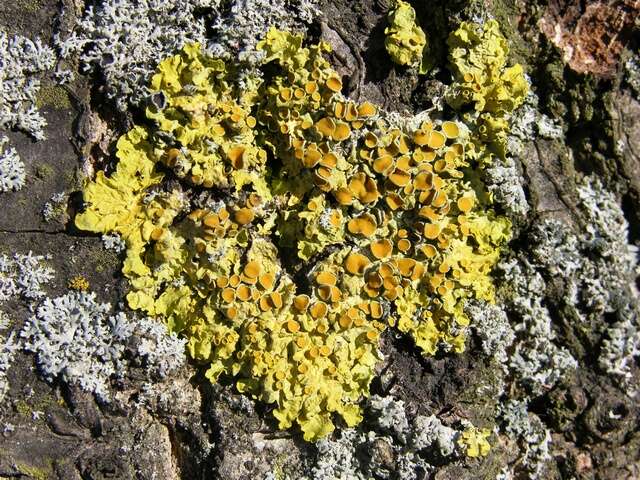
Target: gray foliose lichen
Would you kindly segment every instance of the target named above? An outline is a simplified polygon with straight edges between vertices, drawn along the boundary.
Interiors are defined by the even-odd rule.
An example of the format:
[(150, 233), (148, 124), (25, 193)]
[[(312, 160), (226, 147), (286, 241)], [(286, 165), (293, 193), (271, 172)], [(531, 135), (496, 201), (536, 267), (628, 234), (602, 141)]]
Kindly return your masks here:
[(0, 28), (0, 129), (7, 129), (12, 128), (19, 129), (31, 135), (37, 140), (45, 139), (44, 129), (47, 120), (36, 109), (36, 99), (40, 86), (40, 77), (44, 72), (53, 68), (55, 61), (55, 53), (51, 48), (43, 44), (40, 39), (33, 40), (17, 35), (11, 36)]
[(129, 358), (125, 354), (130, 340), (136, 337), (135, 357), (142, 360), (148, 373), (162, 379), (184, 363), (184, 340), (167, 334), (164, 326), (153, 320), (137, 320), (128, 318), (124, 312), (110, 313), (111, 305), (97, 302), (95, 293), (70, 292), (54, 299), (45, 298), (20, 333), (26, 350), (35, 353), (39, 370), (48, 382), (60, 378), (66, 383), (79, 385), (83, 390), (94, 393), (102, 402), (108, 402), (111, 397), (109, 385), (112, 378), (123, 377), (127, 372)]

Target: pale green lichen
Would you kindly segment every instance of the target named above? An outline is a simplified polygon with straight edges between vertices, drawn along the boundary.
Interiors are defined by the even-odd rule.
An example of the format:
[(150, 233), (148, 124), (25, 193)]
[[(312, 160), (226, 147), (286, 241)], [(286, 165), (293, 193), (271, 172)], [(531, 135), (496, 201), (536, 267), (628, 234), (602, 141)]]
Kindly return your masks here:
[[(396, 122), (368, 102), (357, 104), (339, 94), (343, 83), (322, 55), (331, 49), (326, 43), (303, 47), (303, 36), (272, 29), (258, 46), (277, 73), (265, 80), (244, 77), (240, 83), (231, 65), (205, 54), (197, 44), (186, 46), (179, 54), (162, 61), (152, 81), (154, 104), (146, 112), (154, 128), (136, 126), (117, 142), (118, 167), (109, 178), (102, 172), (84, 188), (85, 211), (75, 218), (79, 228), (100, 233), (117, 233), (128, 246), (123, 272), (132, 285), (126, 299), (131, 307), (162, 318), (171, 330), (185, 336), (190, 357), (208, 366), (207, 377), (216, 382), (220, 375), (235, 376), (237, 389), (275, 407), (273, 413), (283, 430), (297, 422), (308, 441), (323, 437), (334, 429), (332, 415), (337, 412), (350, 427), (361, 421), (360, 399), (367, 394), (380, 354), (378, 350), (379, 335), (390, 325), (410, 335), (426, 356), (441, 348), (462, 352), (469, 320), (462, 307), (468, 297), (492, 302), (495, 291), (489, 274), (510, 234), (510, 222), (494, 213), (482, 185), (472, 177), (479, 150), (464, 125), (448, 121)], [(191, 199), (174, 183), (163, 182), (167, 167), (185, 184), (204, 189), (210, 195)], [(298, 261), (307, 261), (305, 279), (287, 269)]]

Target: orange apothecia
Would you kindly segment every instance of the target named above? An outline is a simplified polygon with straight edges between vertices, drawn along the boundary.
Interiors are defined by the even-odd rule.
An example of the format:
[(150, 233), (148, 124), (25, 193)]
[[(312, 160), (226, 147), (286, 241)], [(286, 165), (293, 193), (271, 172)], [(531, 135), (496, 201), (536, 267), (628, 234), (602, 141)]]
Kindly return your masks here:
[(443, 347), (462, 352), (468, 320), (463, 307), (467, 298), (493, 299), (493, 287), (489, 274), (509, 233), (509, 222), (493, 213), (480, 183), (470, 178), (478, 164), (478, 149), (467, 128), (458, 121), (392, 117), (370, 102), (355, 102), (342, 95), (343, 82), (323, 56), (331, 48), (326, 44), (303, 46), (303, 36), (272, 29), (258, 45), (275, 73), (264, 78), (241, 76), (235, 67), (205, 53), (198, 44), (187, 45), (175, 56), (161, 62), (149, 88), (167, 99), (162, 110), (150, 105), (146, 113), (152, 127), (137, 126), (118, 140), (116, 169), (108, 178), (103, 171), (84, 187), (85, 211), (76, 217), (76, 226), (88, 231), (120, 233), (128, 248), (123, 270), (131, 286), (127, 299), (130, 307), (163, 319), (171, 330), (185, 337), (189, 356), (207, 367), (207, 377), (214, 382), (222, 375), (235, 378), (237, 389), (274, 406), (273, 413), (282, 429), (298, 424), (307, 440), (319, 439), (334, 430), (333, 415), (340, 415), (350, 427), (361, 421), (360, 399), (367, 395), (380, 356), (380, 336), (390, 325), (411, 336), (426, 356)]

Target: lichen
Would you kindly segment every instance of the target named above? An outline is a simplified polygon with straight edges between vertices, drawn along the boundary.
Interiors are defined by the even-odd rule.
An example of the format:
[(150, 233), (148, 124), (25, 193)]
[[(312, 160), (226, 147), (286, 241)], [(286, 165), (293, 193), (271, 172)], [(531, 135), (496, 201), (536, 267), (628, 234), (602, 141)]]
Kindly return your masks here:
[(386, 432), (390, 432), (401, 441), (405, 442), (410, 427), (405, 413), (404, 404), (401, 400), (396, 400), (391, 396), (386, 396), (382, 397), (374, 394), (369, 401), (369, 408), (372, 415), (381, 431)]
[[(2, 402), (9, 389), (9, 384), (7, 378), (7, 374), (16, 352), (20, 349), (15, 339), (15, 335), (12, 333), (7, 336), (2, 332), (3, 328), (0, 328), (0, 402)], [(0, 318), (2, 313), (0, 312)]]
[(59, 192), (52, 195), (50, 199), (44, 205), (41, 213), (44, 221), (48, 223), (56, 221), (64, 225), (69, 220), (69, 216), (67, 212), (67, 207), (69, 196), (64, 192)]
[(354, 447), (356, 442), (364, 440), (358, 432), (352, 429), (342, 431), (340, 437), (335, 440), (323, 439), (317, 442), (318, 455), (315, 464), (311, 470), (311, 478), (319, 480), (332, 480), (336, 479), (345, 480), (363, 480), (365, 477), (359, 471), (359, 464)]
[(509, 371), (513, 372), (515, 381), (532, 395), (539, 395), (554, 385), (577, 367), (577, 361), (565, 347), (558, 344), (552, 318), (547, 306), (545, 296), (546, 283), (540, 273), (526, 260), (510, 259), (499, 264), (496, 270), (504, 289), (500, 293), (506, 309), (518, 320), (511, 325), (516, 337), (507, 364)]
[(316, 0), (235, 0), (226, 8), (224, 13), (216, 17), (211, 26), (213, 33), (213, 38), (207, 47), (208, 53), (213, 56), (223, 58), (229, 63), (240, 64), (248, 70), (253, 70), (261, 64), (265, 53), (257, 48), (258, 41), (264, 37), (271, 26), (275, 27), (281, 30), (298, 31), (303, 32), (321, 14)]
[[(45, 264), (45, 258), (41, 256), (35, 256), (30, 252), (26, 255), (15, 253), (11, 257), (0, 254), (0, 307), (4, 307), (5, 303), (13, 302), (20, 298), (25, 299), (29, 302), (40, 300), (45, 294), (43, 287), (53, 279), (53, 270)], [(15, 332), (10, 330), (11, 324), (11, 318), (4, 311), (0, 309), (0, 403), (9, 389), (7, 374), (15, 354), (21, 347)]]
[(524, 219), (530, 209), (524, 189), (524, 180), (522, 174), (517, 170), (515, 160), (507, 155), (504, 159), (497, 159), (486, 169), (483, 178), (487, 186), (487, 190), (492, 194), (494, 202), (505, 210), (510, 219)]
[(455, 441), (459, 434), (455, 429), (445, 425), (434, 415), (429, 416), (417, 416), (413, 423), (413, 440), (414, 448), (419, 451), (429, 449), (437, 451), (443, 457), (449, 457), (453, 455), (456, 447)]
[(8, 329), (11, 324), (11, 319), (8, 314), (7, 315), (4, 311), (0, 310), (0, 331)]
[(134, 346), (137, 358), (137, 362), (145, 368), (145, 372), (154, 380), (163, 379), (168, 377), (182, 366), (185, 360), (185, 340), (179, 338), (174, 334), (168, 334), (165, 327), (161, 323), (149, 318), (138, 319), (134, 322), (135, 344)]
[(630, 58), (624, 63), (625, 79), (627, 83), (631, 88), (634, 93), (636, 99), (640, 98), (640, 67), (637, 58)]
[(462, 22), (456, 31), (451, 33), (448, 39), (450, 67), (456, 81), (451, 87), (448, 93), (448, 101), (455, 108), (459, 108), (466, 104), (472, 104), (477, 112), (488, 112), (496, 114), (513, 112), (522, 103), (528, 91), (528, 83), (525, 78), (522, 66), (518, 64), (510, 67), (506, 66), (509, 49), (507, 41), (501, 32), (497, 21), (489, 20), (482, 25), (470, 22)]
[(87, 291), (90, 285), (88, 281), (83, 275), (77, 275), (70, 279), (67, 285), (70, 290), (83, 291)]
[[(454, 78), (453, 84), (448, 87), (445, 96), (449, 105), (463, 113), (463, 117), (473, 132), (473, 138), (476, 143), (479, 158), (489, 164), (496, 157), (501, 160), (505, 160), (507, 156), (511, 114), (523, 103), (529, 90), (529, 84), (524, 74), (522, 65), (518, 64), (507, 67), (508, 43), (500, 31), (498, 23), (494, 20), (489, 20), (482, 24), (463, 21), (458, 28), (450, 34), (447, 41), (449, 48), (449, 66)], [(467, 111), (471, 105), (473, 110)]]
[(602, 348), (598, 360), (600, 367), (609, 374), (620, 378), (627, 394), (632, 397), (636, 397), (639, 389), (634, 385), (632, 372), (635, 366), (636, 358), (640, 357), (640, 322), (637, 309), (632, 305), (627, 305), (622, 307), (618, 313), (619, 320), (608, 330), (606, 337), (603, 341)]
[[(70, 61), (77, 55), (82, 73), (101, 72), (105, 80), (105, 92), (108, 98), (113, 99), (120, 110), (126, 110), (133, 106), (143, 106), (148, 97), (147, 82), (158, 61), (190, 42), (204, 40), (205, 23), (202, 16), (196, 16), (196, 8), (216, 7), (216, 1), (156, 0), (109, 0), (88, 7), (69, 35), (56, 34), (56, 45), (62, 57)], [(73, 74), (69, 71), (59, 72), (62, 80), (69, 81)], [(66, 16), (74, 13), (62, 11)]]
[(14, 253), (11, 257), (0, 254), (0, 304), (20, 297), (30, 300), (42, 299), (45, 295), (44, 286), (53, 279), (54, 272), (46, 263), (47, 258), (42, 256), (34, 255), (30, 252), (26, 254)]
[[(132, 0), (108, 0), (93, 6), (89, 6), (68, 35), (56, 34), (56, 44), (63, 58), (71, 63), (78, 56), (81, 73), (100, 72), (104, 79), (106, 96), (114, 102), (118, 109), (144, 108), (154, 100), (149, 96), (148, 82), (158, 62), (190, 43), (199, 42), (214, 56), (222, 58), (255, 75), (255, 67), (260, 64), (262, 56), (256, 48), (257, 40), (262, 38), (271, 25), (288, 29), (305, 27), (319, 15), (315, 0), (236, 0), (229, 2), (218, 0), (145, 0), (141, 2)], [(59, 78), (67, 82), (74, 76), (70, 70), (58, 71)]]
[(490, 444), (487, 439), (491, 434), (491, 430), (486, 428), (480, 429), (469, 423), (458, 439), (458, 443), (464, 450), (466, 455), (472, 458), (483, 456), (487, 456), (490, 450)]
[(137, 321), (130, 319), (121, 311), (110, 315), (111, 305), (97, 302), (95, 293), (73, 291), (53, 299), (45, 297), (20, 332), (25, 350), (35, 353), (40, 373), (50, 382), (59, 378), (67, 383), (77, 385), (86, 391), (94, 393), (100, 401), (109, 402), (112, 396), (109, 386), (112, 379), (125, 376), (129, 365), (125, 351), (132, 337), (137, 336), (142, 338), (136, 350), (136, 356), (147, 362), (149, 372), (161, 377), (180, 366), (183, 360), (184, 341), (163, 332), (161, 336), (150, 320)]
[(471, 325), (481, 340), (481, 346), (484, 354), (496, 359), (498, 364), (504, 368), (508, 363), (509, 356), (506, 350), (514, 343), (515, 336), (504, 307), (476, 301), (469, 301), (465, 307), (469, 316), (472, 320)]
[(101, 239), (105, 249), (110, 250), (118, 254), (125, 252), (127, 247), (125, 243), (118, 234), (114, 233), (110, 234), (103, 234)]
[(101, 399), (105, 400), (109, 398), (108, 387), (108, 378), (121, 370), (121, 358), (124, 348), (124, 340), (130, 336), (131, 332), (126, 322), (126, 317), (121, 313), (111, 317), (107, 316), (108, 306), (95, 302), (95, 294), (72, 292), (64, 296), (53, 299), (46, 298), (38, 308), (36, 314), (27, 322), (21, 334), (25, 341), (25, 348), (35, 353), (40, 371), (48, 381), (52, 381), (60, 375), (65, 382), (80, 385), (84, 390), (93, 392)]
[[(502, 429), (512, 440), (519, 442), (521, 449), (521, 458), (520, 463), (522, 467), (518, 465), (514, 468), (525, 468), (531, 479), (545, 478), (545, 463), (552, 458), (550, 453), (551, 433), (537, 415), (528, 411), (527, 402), (515, 400), (507, 400), (500, 408), (500, 417), (503, 422)], [(505, 467), (505, 475), (513, 474), (513, 468)]]
[(0, 136), (0, 192), (15, 191), (20, 190), (25, 184), (26, 176), (25, 167), (14, 147), (7, 147), (9, 140), (6, 136)]
[(38, 140), (45, 139), (44, 128), (47, 122), (38, 111), (36, 107), (36, 100), (40, 85), (40, 76), (46, 71), (52, 69), (55, 61), (55, 55), (52, 49), (44, 44), (38, 39), (33, 40), (17, 35), (10, 37), (5, 31), (0, 29), (0, 76), (0, 128), (16, 128), (28, 133)]
[(391, 396), (371, 396), (366, 414), (367, 423), (352, 429), (346, 429), (331, 438), (322, 439), (316, 442), (317, 455), (308, 475), (302, 480), (367, 480), (373, 478), (392, 480), (417, 480), (436, 473), (443, 459), (451, 461), (464, 455), (470, 447), (486, 453), (486, 430), (477, 430), (467, 421), (457, 421), (454, 428), (446, 425), (435, 415), (428, 416), (418, 415), (409, 420), (403, 402)]
[[(85, 211), (75, 218), (78, 228), (104, 234), (118, 233), (128, 248), (123, 270), (131, 285), (127, 298), (130, 307), (164, 319), (170, 330), (185, 336), (190, 357), (209, 366), (206, 375), (213, 382), (221, 375), (235, 377), (237, 389), (275, 406), (273, 413), (282, 429), (298, 423), (308, 441), (323, 437), (334, 429), (332, 414), (339, 414), (350, 427), (361, 421), (360, 398), (367, 395), (379, 354), (379, 336), (389, 325), (411, 336), (424, 355), (433, 355), (440, 349), (462, 352), (469, 321), (463, 306), (468, 297), (493, 302), (494, 287), (489, 274), (510, 234), (510, 221), (495, 214), (480, 182), (470, 180), (477, 165), (477, 147), (464, 125), (456, 122), (390, 117), (369, 102), (356, 103), (341, 96), (342, 82), (324, 57), (328, 44), (303, 46), (303, 36), (272, 28), (257, 46), (275, 73), (267, 79), (249, 75), (221, 59), (210, 56), (197, 44), (187, 45), (180, 53), (161, 62), (150, 84), (152, 103), (145, 112), (153, 127), (136, 126), (117, 141), (117, 167), (109, 177), (102, 171), (84, 187)], [(305, 262), (306, 275), (292, 273), (297, 261)], [(164, 183), (166, 168), (181, 182)], [(204, 191), (196, 198), (193, 187)]]
[(36, 480), (46, 480), (51, 477), (52, 471), (52, 467), (47, 467), (41, 468), (23, 464), (18, 464), (16, 466), (21, 476), (25, 475)]
[(412, 6), (408, 3), (402, 0), (396, 0), (394, 7), (388, 14), (389, 26), (385, 28), (385, 47), (394, 62), (400, 65), (409, 66), (419, 66), (423, 58), (423, 52), (427, 45), (427, 38), (424, 32), (416, 22), (416, 13)]

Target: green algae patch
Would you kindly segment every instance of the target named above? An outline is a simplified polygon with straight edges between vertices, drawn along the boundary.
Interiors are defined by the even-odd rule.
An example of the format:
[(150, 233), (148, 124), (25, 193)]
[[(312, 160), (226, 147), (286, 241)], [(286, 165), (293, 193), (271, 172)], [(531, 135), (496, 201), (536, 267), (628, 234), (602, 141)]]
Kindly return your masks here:
[[(83, 188), (85, 210), (76, 217), (77, 228), (98, 233), (119, 233), (128, 249), (122, 271), (129, 281), (128, 306), (164, 321), (170, 330), (186, 338), (189, 357), (207, 367), (206, 376), (214, 383), (222, 376), (235, 379), (236, 389), (274, 407), (273, 414), (282, 430), (297, 425), (309, 442), (333, 432), (336, 415), (351, 427), (362, 421), (360, 400), (367, 395), (381, 354), (378, 348), (381, 334), (389, 327), (409, 335), (425, 356), (441, 350), (463, 352), (469, 320), (463, 311), (466, 299), (494, 300), (494, 287), (489, 274), (510, 236), (511, 224), (492, 210), (490, 199), (477, 179), (479, 142), (461, 122), (391, 116), (369, 102), (357, 103), (341, 95), (342, 81), (323, 56), (331, 47), (324, 43), (306, 46), (302, 36), (272, 28), (258, 46), (276, 73), (263, 79), (240, 73), (220, 59), (209, 56), (196, 44), (187, 45), (180, 53), (161, 62), (151, 82), (152, 101), (146, 113), (152, 127), (137, 126), (118, 140), (116, 170), (109, 176), (102, 171)], [(304, 262), (305, 275), (293, 274), (287, 266)]]
[(44, 107), (51, 107), (60, 110), (72, 109), (72, 105), (67, 91), (62, 87), (54, 85), (44, 85), (39, 89), (36, 99), (36, 107), (40, 109)]

